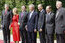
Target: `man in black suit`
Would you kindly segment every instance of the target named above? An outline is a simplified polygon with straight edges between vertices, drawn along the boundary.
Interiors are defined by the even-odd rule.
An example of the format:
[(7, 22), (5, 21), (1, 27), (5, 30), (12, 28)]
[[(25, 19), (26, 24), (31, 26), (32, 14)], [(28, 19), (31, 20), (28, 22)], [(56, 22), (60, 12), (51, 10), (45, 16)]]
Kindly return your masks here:
[(28, 35), (28, 43), (36, 43), (36, 39), (37, 31), (36, 33), (37, 29), (36, 31), (37, 25), (37, 19), (38, 21), (37, 17), (37, 13), (34, 9), (34, 5), (32, 4), (30, 4), (29, 7), (29, 11), (30, 11), (28, 15), (28, 17), (27, 28), (26, 28)]
[(46, 43), (54, 43), (54, 33), (55, 21), (54, 13), (51, 11), (52, 9), (50, 5), (46, 7), (46, 23), (45, 21), (46, 25), (45, 23), (46, 36)]
[(56, 11), (55, 23), (55, 30), (57, 41), (57, 43), (65, 43), (65, 37), (64, 39), (65, 35), (64, 37), (65, 33), (65, 8), (62, 7), (62, 2), (61, 1), (57, 1), (56, 3), (57, 13)]
[(45, 10), (43, 8), (42, 4), (39, 4), (38, 6), (39, 12), (40, 10), (38, 21), (38, 28), (40, 39), (40, 43), (45, 43)]
[(5, 4), (5, 10), (2, 11), (2, 17), (1, 21), (2, 19), (1, 23), (2, 25), (1, 26), (3, 29), (4, 43), (10, 43), (10, 33), (9, 26), (12, 20), (12, 17), (13, 15), (11, 10), (9, 10), (9, 5), (7, 4)]
[(19, 23), (18, 23), (20, 26), (20, 33), (22, 41), (22, 43), (28, 43), (27, 35), (27, 31), (26, 31), (25, 27), (27, 23), (27, 15), (28, 13), (26, 11), (26, 6), (23, 5), (21, 8), (22, 11), (19, 15)]

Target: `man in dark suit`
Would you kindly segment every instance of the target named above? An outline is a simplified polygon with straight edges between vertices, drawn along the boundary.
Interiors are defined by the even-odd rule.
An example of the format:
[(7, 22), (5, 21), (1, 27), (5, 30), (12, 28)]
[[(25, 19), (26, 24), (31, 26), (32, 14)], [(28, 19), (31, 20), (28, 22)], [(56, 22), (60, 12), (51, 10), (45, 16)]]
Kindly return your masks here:
[(28, 35), (28, 43), (36, 43), (36, 39), (37, 31), (36, 33), (37, 29), (36, 31), (37, 23), (37, 19), (38, 21), (37, 17), (37, 13), (34, 9), (34, 5), (32, 4), (30, 4), (29, 7), (30, 14), (29, 12), (28, 17), (27, 28), (26, 28)]
[(46, 23), (45, 21), (46, 25), (45, 23), (46, 36), (46, 43), (54, 43), (54, 33), (55, 21), (54, 13), (51, 11), (52, 9), (50, 5), (46, 7)]
[(26, 6), (23, 5), (21, 8), (22, 11), (19, 16), (19, 23), (18, 23), (20, 26), (20, 33), (22, 41), (22, 43), (28, 43), (27, 34), (27, 32), (25, 28), (27, 21), (27, 15), (28, 13), (26, 11)]
[(65, 33), (65, 8), (62, 7), (62, 2), (61, 1), (57, 1), (56, 3), (57, 13), (56, 11), (55, 23), (55, 29), (57, 41), (57, 43), (65, 43), (65, 37), (64, 39), (65, 35), (64, 37)]
[(40, 39), (40, 43), (45, 43), (45, 10), (43, 8), (42, 4), (39, 4), (38, 7), (39, 12), (40, 10), (38, 21), (38, 28)]
[(2, 19), (1, 23), (2, 25), (1, 26), (3, 29), (4, 43), (10, 43), (10, 33), (9, 26), (12, 20), (12, 15), (13, 17), (12, 12), (13, 11), (9, 10), (9, 5), (7, 4), (5, 4), (5, 10), (2, 11), (2, 17), (1, 21)]

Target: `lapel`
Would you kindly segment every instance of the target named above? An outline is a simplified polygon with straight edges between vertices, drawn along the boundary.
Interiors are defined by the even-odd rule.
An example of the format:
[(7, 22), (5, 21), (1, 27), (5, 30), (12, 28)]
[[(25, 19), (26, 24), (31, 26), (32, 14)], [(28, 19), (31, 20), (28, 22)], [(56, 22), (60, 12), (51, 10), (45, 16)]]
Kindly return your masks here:
[(24, 14), (23, 15), (22, 18), (20, 13), (20, 17), (21, 19), (25, 18), (26, 14), (26, 12), (20, 12)]
[(61, 7), (59, 10), (59, 13), (58, 13), (57, 17), (54, 18), (56, 19), (62, 14), (60, 13), (62, 9)]
[(20, 19), (21, 17), (21, 12), (19, 15)]
[(60, 15), (60, 10), (58, 14), (56, 18), (55, 16), (55, 19), (59, 19), (58, 18), (61, 14)]
[(3, 16), (5, 12), (5, 11), (4, 9), (3, 12)]
[(29, 12), (28, 16), (28, 20), (29, 20), (30, 12)]
[(26, 15), (26, 12), (23, 12), (23, 17), (27, 16)]
[(50, 15), (51, 18), (53, 12), (51, 12)]
[(7, 11), (7, 15), (11, 12)]
[(9, 14), (9, 12), (8, 10), (6, 15), (5, 14), (5, 9), (3, 12), (4, 17), (5, 16), (10, 15)]

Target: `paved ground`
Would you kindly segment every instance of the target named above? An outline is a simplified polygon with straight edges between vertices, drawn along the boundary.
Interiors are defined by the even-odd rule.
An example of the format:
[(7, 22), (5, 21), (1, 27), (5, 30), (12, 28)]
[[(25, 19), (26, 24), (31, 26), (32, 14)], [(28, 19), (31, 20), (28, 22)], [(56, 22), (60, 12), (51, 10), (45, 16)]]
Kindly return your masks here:
[[(3, 40), (3, 34), (1, 28), (0, 31), (0, 40)], [(38, 37), (37, 39), (37, 43), (40, 43), (40, 41)], [(13, 42), (13, 39), (11, 34), (11, 40), (10, 38), (11, 42)], [(54, 40), (54, 43), (56, 43), (56, 40)], [(21, 41), (19, 42), (21, 43)], [(2, 43), (1, 41), (0, 43)]]

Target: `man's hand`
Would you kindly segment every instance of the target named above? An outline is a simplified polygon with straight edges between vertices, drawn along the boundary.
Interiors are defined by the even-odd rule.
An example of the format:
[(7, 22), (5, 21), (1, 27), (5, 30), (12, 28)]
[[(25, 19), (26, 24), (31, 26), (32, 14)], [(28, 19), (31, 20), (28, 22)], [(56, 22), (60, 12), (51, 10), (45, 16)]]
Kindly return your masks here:
[(1, 30), (3, 26), (1, 24)]
[(35, 30), (34, 28), (34, 32), (37, 32), (36, 28)]
[(65, 30), (64, 33), (65, 35)]
[(42, 32), (42, 29), (40, 29), (40, 32)]
[(27, 24), (25, 27), (26, 31), (27, 29)]
[(18, 24), (19, 25), (20, 25), (19, 21)]
[(1, 27), (2, 29), (2, 24)]
[(11, 29), (10, 30), (11, 25), (10, 24), (9, 29), (10, 31)]

